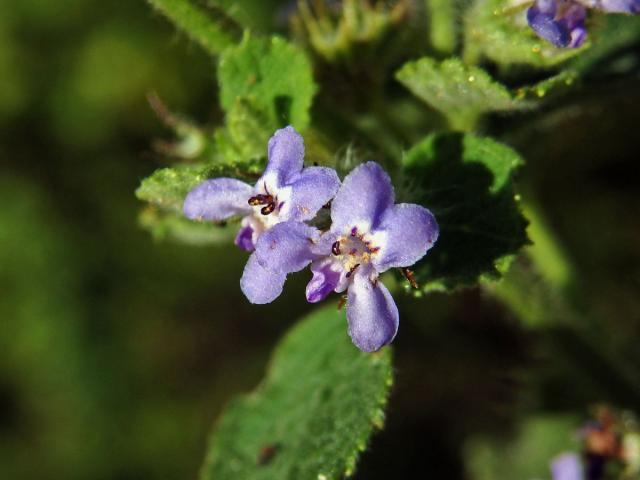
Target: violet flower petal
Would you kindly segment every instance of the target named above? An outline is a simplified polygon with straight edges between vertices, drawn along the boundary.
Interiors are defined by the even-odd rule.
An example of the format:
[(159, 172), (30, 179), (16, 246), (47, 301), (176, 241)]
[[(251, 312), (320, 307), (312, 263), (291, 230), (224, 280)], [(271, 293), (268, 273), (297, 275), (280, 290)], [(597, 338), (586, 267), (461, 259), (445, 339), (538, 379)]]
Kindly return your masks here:
[(236, 246), (246, 251), (251, 252), (255, 249), (255, 246), (252, 239), (253, 235), (253, 229), (248, 225), (240, 228), (234, 242)]
[(302, 270), (316, 257), (311, 251), (312, 243), (319, 237), (320, 232), (315, 228), (300, 222), (287, 221), (278, 224), (263, 233), (257, 241), (255, 254), (263, 266), (271, 271), (286, 274)]
[(286, 273), (271, 271), (263, 266), (254, 252), (249, 258), (243, 272), (240, 282), (240, 286), (242, 291), (250, 302), (254, 304), (266, 304), (271, 302), (277, 298), (282, 292), (286, 277)]
[(587, 36), (587, 31), (585, 25), (587, 15), (587, 11), (585, 7), (576, 3), (565, 10), (559, 23), (569, 32), (570, 38), (568, 46), (570, 48), (577, 48), (583, 44)]
[(565, 0), (536, 0), (532, 8), (535, 8), (538, 12), (555, 17), (556, 13), (557, 13), (558, 3)]
[(412, 265), (423, 257), (436, 241), (439, 234), (439, 228), (435, 218), (429, 210), (419, 205), (405, 203), (396, 205), (386, 212), (379, 227), (379, 231), (383, 232), (384, 244), (378, 255), (373, 257), (372, 262), (378, 272), (382, 272), (394, 267), (407, 267)]
[(374, 284), (364, 275), (356, 274), (352, 284), (348, 290), (348, 299), (346, 311), (348, 323), (348, 332), (354, 344), (361, 350), (367, 352), (372, 352), (391, 342), (397, 333), (399, 321), (398, 309), (391, 295), (384, 285), (378, 281)]
[(290, 186), (292, 190), (292, 196), (289, 201), (292, 203), (289, 218), (292, 220), (303, 221), (312, 219), (322, 207), (328, 203), (335, 195), (340, 185), (339, 179), (335, 170), (325, 167), (307, 167), (298, 176), (293, 178)]
[(613, 13), (617, 13), (640, 14), (640, 0), (598, 0), (596, 9), (597, 8), (606, 12)]
[(551, 471), (553, 480), (584, 480), (584, 470), (580, 459), (578, 455), (574, 453), (564, 453), (554, 459), (551, 464)]
[(189, 192), (184, 201), (183, 210), (185, 217), (192, 219), (201, 219), (215, 221), (221, 221), (235, 215), (244, 215), (251, 212), (251, 208), (248, 204), (248, 199), (252, 196), (253, 187), (239, 180), (230, 178), (218, 178), (204, 181)]
[[(533, 6), (528, 9), (527, 14), (527, 20), (530, 26), (538, 36), (548, 41), (558, 47), (567, 47), (571, 41), (571, 36), (570, 32), (564, 24), (558, 22), (555, 18), (555, 9), (552, 10), (548, 5), (549, 1), (536, 0)], [(540, 4), (544, 4), (544, 8), (540, 8)]]
[(585, 41), (587, 37), (587, 32), (586, 27), (582, 26), (577, 26), (571, 30), (571, 38), (568, 47), (571, 48), (577, 48), (581, 46)]
[(394, 191), (388, 174), (376, 162), (368, 162), (358, 166), (346, 176), (332, 203), (331, 215), (332, 219), (332, 231), (339, 232), (347, 228), (360, 225), (363, 230), (375, 229), (379, 223), (384, 212), (394, 204)]
[(313, 276), (306, 288), (306, 297), (308, 302), (312, 303), (316, 303), (326, 298), (337, 286), (341, 278), (342, 272), (335, 269), (334, 262), (330, 259), (323, 259), (313, 262), (310, 267)]
[(294, 175), (299, 174), (303, 167), (304, 151), (305, 153), (303, 137), (291, 126), (277, 130), (270, 139), (268, 145), (268, 163), (264, 173), (263, 178), (268, 176), (275, 175), (277, 179), (277, 184), (281, 186), (287, 184)]

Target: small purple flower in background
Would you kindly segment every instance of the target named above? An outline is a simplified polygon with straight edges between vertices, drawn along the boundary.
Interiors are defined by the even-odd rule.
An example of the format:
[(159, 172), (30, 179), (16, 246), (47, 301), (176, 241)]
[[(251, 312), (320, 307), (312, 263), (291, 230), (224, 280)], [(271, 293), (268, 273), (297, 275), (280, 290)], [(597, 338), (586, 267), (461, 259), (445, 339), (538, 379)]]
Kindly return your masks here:
[(640, 13), (640, 0), (592, 0), (587, 3), (594, 8), (611, 13), (619, 13), (636, 14)]
[(574, 453), (564, 453), (554, 459), (551, 464), (552, 480), (585, 480), (583, 467), (579, 456)]
[(397, 307), (388, 290), (379, 280), (379, 275), (390, 268), (411, 266), (423, 257), (438, 237), (439, 229), (434, 216), (424, 207), (413, 204), (394, 204), (394, 191), (389, 177), (377, 163), (369, 162), (355, 168), (345, 179), (332, 203), (331, 212), (332, 225), (329, 231), (322, 233), (313, 227), (297, 222), (281, 223), (264, 234), (257, 243), (256, 250), (247, 264), (241, 282), (242, 290), (252, 303), (268, 303), (280, 295), (287, 273), (303, 270), (310, 262), (313, 276), (306, 289), (306, 295), (309, 302), (315, 303), (327, 297), (331, 291), (348, 293), (347, 308), (348, 331), (355, 345), (365, 352), (376, 351), (393, 340), (397, 331), (399, 318)]
[(538, 36), (550, 42), (559, 47), (577, 48), (583, 44), (587, 36), (585, 24), (588, 7), (610, 13), (619, 13), (636, 14), (640, 13), (640, 0), (535, 0), (533, 4), (527, 11), (527, 19), (530, 26)]
[(530, 26), (538, 36), (550, 42), (559, 47), (577, 48), (583, 44), (587, 34), (585, 26), (586, 14), (586, 8), (575, 0), (536, 0), (527, 12), (527, 19)]
[(190, 191), (184, 202), (183, 209), (186, 218), (200, 220), (221, 221), (233, 216), (243, 215), (240, 229), (235, 240), (237, 246), (248, 251), (253, 251), (257, 241), (261, 234), (278, 223), (290, 220), (301, 222), (311, 220), (322, 207), (335, 195), (340, 183), (334, 169), (323, 167), (313, 167), (303, 168), (304, 148), (303, 138), (292, 126), (276, 131), (268, 143), (268, 163), (264, 174), (253, 187), (239, 180), (231, 178), (218, 178), (205, 181)]

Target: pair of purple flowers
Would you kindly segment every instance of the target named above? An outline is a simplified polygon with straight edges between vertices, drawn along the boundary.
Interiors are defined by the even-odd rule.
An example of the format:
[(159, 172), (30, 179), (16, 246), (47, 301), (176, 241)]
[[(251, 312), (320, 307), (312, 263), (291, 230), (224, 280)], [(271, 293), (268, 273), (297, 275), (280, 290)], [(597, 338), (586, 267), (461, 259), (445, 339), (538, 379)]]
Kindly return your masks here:
[(559, 47), (577, 48), (583, 44), (587, 36), (585, 24), (587, 16), (587, 7), (610, 13), (619, 13), (636, 14), (640, 13), (640, 0), (536, 0), (527, 12), (527, 19), (529, 24), (538, 36), (550, 42)]
[[(254, 187), (235, 179), (219, 178), (205, 181), (189, 192), (184, 203), (184, 214), (191, 219), (221, 221), (233, 216), (243, 216), (235, 242), (237, 246), (251, 252), (240, 282), (242, 290), (251, 303), (268, 304), (281, 294), (287, 275), (310, 266), (313, 276), (306, 289), (307, 300), (312, 303), (321, 301), (333, 291), (340, 293), (347, 291), (347, 308), (348, 332), (356, 346), (366, 352), (375, 351), (392, 341), (398, 329), (399, 314), (391, 294), (379, 280), (380, 274), (394, 267), (409, 267), (422, 258), (438, 237), (439, 229), (434, 216), (424, 207), (413, 204), (395, 204), (393, 186), (387, 173), (375, 162), (362, 163), (340, 181), (334, 169), (323, 167), (303, 167), (304, 145), (302, 137), (290, 126), (276, 132), (269, 141), (267, 168)], [(331, 201), (331, 228), (323, 232), (308, 223)]]

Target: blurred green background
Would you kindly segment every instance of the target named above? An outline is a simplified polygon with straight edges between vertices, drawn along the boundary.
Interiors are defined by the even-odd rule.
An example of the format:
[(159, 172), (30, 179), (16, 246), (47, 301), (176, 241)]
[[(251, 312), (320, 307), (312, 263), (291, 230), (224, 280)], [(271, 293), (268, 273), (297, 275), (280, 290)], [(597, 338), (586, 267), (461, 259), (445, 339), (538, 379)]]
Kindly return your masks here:
[[(220, 122), (213, 61), (140, 0), (0, 0), (0, 477), (8, 479), (195, 479), (205, 451), (208, 431), (223, 406), (234, 394), (252, 389), (261, 379), (270, 351), (281, 334), (305, 311), (303, 273), (273, 305), (253, 307), (242, 296), (237, 284), (247, 255), (230, 246), (199, 248), (156, 242), (136, 224), (140, 205), (133, 193), (140, 180), (165, 162), (150, 147), (152, 139), (170, 135), (147, 105), (146, 94), (154, 90), (175, 111), (187, 112), (199, 122)], [(615, 76), (615, 65), (555, 108), (490, 123), (489, 132), (516, 147), (528, 161), (519, 181), (528, 204), (543, 223), (562, 247), (559, 254), (540, 245), (517, 261), (506, 286), (419, 299), (399, 296), (402, 324), (395, 346), (397, 377), (388, 412), (387, 428), (377, 435), (360, 464), (357, 478), (409, 478), (417, 470), (432, 478), (481, 478), (471, 466), (485, 437), (509, 438), (534, 417), (574, 419), (576, 429), (595, 401), (640, 410), (640, 196), (637, 173), (638, 150), (635, 132), (640, 121), (640, 80), (637, 54), (627, 52), (624, 77)], [(282, 11), (278, 1), (235, 2), (238, 14), (257, 29), (280, 24)], [(531, 257), (568, 271), (557, 284), (532, 279)]]

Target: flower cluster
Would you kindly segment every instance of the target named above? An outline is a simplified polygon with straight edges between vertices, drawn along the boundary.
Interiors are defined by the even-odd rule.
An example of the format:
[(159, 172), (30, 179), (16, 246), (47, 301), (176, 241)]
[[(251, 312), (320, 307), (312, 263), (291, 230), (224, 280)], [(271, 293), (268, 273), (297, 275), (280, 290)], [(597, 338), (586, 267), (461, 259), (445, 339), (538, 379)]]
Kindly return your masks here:
[(603, 480), (607, 478), (613, 478), (610, 472), (620, 472), (620, 479), (640, 478), (640, 433), (635, 415), (628, 411), (617, 411), (605, 406), (599, 406), (594, 413), (594, 418), (586, 423), (579, 431), (582, 447), (580, 453), (574, 452), (564, 452), (553, 459), (550, 465), (553, 480)]
[[(380, 274), (394, 267), (409, 267), (422, 258), (437, 240), (439, 229), (432, 213), (422, 206), (404, 203), (396, 204), (393, 186), (387, 173), (375, 162), (362, 163), (346, 176), (341, 184), (334, 170), (323, 167), (303, 168), (304, 146), (302, 138), (291, 126), (276, 132), (269, 142), (267, 169), (254, 188), (235, 179), (221, 178), (205, 181), (189, 193), (184, 204), (184, 214), (191, 219), (223, 220), (234, 215), (244, 215), (235, 245), (252, 252), (240, 281), (242, 291), (252, 303), (261, 304), (270, 303), (280, 295), (288, 274), (302, 270), (310, 265), (313, 276), (306, 289), (307, 300), (312, 303), (321, 301), (333, 291), (347, 294), (348, 332), (355, 345), (363, 351), (375, 351), (392, 341), (398, 329), (399, 314), (392, 296), (379, 279)], [(308, 223), (331, 200), (331, 227), (324, 232)]]
[(533, 4), (527, 11), (527, 19), (530, 26), (537, 35), (559, 47), (577, 48), (583, 44), (587, 36), (585, 23), (587, 16), (587, 8), (595, 9), (609, 13), (619, 13), (636, 14), (640, 13), (640, 0), (535, 0)]

